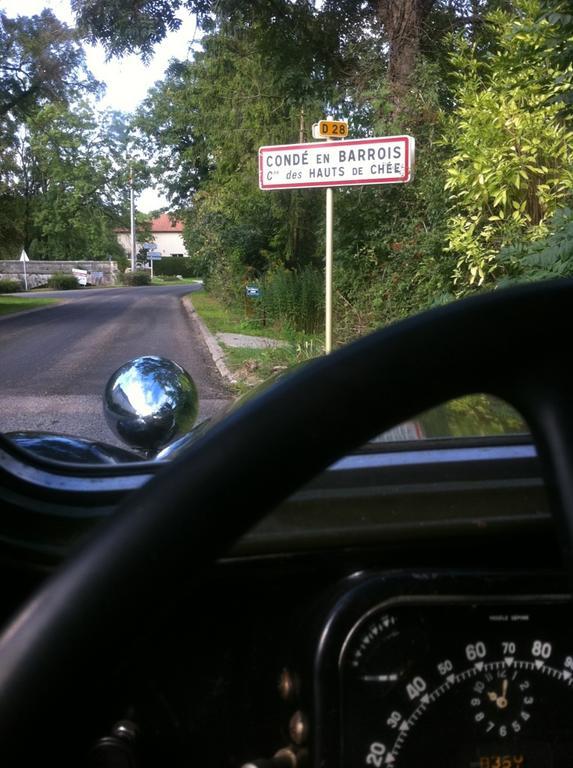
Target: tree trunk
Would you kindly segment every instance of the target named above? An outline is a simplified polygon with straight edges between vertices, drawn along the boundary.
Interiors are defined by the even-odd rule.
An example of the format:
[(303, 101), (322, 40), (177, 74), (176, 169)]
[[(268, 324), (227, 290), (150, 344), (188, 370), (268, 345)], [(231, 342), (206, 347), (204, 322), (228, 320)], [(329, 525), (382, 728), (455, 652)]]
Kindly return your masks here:
[(404, 100), (410, 86), (420, 49), (420, 42), (424, 23), (434, 4), (435, 0), (378, 0), (377, 13), (380, 21), (383, 25), (389, 48), (388, 80), (393, 116), (398, 116), (404, 108)]

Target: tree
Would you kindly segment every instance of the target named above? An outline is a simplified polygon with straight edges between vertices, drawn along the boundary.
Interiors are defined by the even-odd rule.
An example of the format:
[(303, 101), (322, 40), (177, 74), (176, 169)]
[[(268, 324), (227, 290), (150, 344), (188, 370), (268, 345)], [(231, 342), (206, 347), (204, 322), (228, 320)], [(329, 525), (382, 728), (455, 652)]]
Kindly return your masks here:
[(50, 105), (59, 105), (64, 109), (82, 94), (98, 92), (100, 87), (86, 67), (84, 54), (76, 31), (59, 21), (50, 10), (44, 10), (41, 14), (29, 17), (10, 18), (0, 11), (0, 47), (2, 54), (0, 65), (0, 241), (5, 253), (12, 256), (24, 245), (29, 246), (32, 239), (32, 201), (38, 189), (37, 169), (29, 144), (30, 131), (28, 123), (43, 109)]
[(378, 0), (377, 9), (378, 16), (383, 26), (389, 48), (387, 77), (390, 96), (392, 101), (394, 114), (399, 114), (416, 68), (420, 53), (420, 44), (423, 33), (424, 24), (436, 0)]
[(19, 133), (9, 184), (6, 188), (5, 201), (10, 203), (11, 222), (0, 220), (0, 232), (13, 253), (23, 247), (35, 258), (56, 258), (62, 259), (87, 258), (100, 259), (120, 253), (113, 229), (124, 222), (128, 197), (128, 173), (125, 154), (124, 131), (117, 129), (124, 117), (117, 113), (96, 114), (88, 103), (76, 103), (72, 110), (62, 104), (48, 104), (36, 110)]
[(168, 32), (178, 29), (181, 23), (177, 15), (178, 9), (185, 8), (206, 17), (215, 3), (210, 0), (189, 0), (185, 2), (177, 0), (111, 0), (72, 0), (71, 4), (81, 31), (90, 37), (93, 42), (102, 42), (110, 56), (119, 56), (129, 53), (140, 53), (144, 58), (148, 56), (154, 46), (162, 41)]
[(86, 67), (85, 56), (76, 31), (62, 22), (49, 10), (45, 9), (40, 14), (31, 17), (19, 16), (14, 19), (0, 11), (0, 48), (2, 55), (0, 62), (0, 119), (5, 119), (10, 112), (16, 121), (31, 113), (35, 107), (50, 102), (69, 102), (83, 93), (97, 91), (100, 87)]
[(327, 87), (323, 69), (317, 70), (315, 41), (317, 20), (308, 7), (281, 3), (281, 12), (267, 18), (247, 18), (240, 28), (227, 23), (203, 38), (203, 51), (197, 53), (192, 63), (173, 63), (164, 82), (157, 85), (141, 109), (138, 124), (160, 156), (155, 172), (178, 207), (188, 207), (186, 234), (188, 249), (201, 263), (220, 266), (230, 290), (240, 290), (246, 273), (263, 273), (275, 260), (296, 269), (314, 257), (316, 238), (316, 196), (311, 197), (312, 204), (303, 206), (297, 194), (261, 195), (257, 183), (257, 151), (259, 144), (286, 143), (300, 140), (301, 118), (307, 138), (309, 127), (303, 116), (320, 114)]

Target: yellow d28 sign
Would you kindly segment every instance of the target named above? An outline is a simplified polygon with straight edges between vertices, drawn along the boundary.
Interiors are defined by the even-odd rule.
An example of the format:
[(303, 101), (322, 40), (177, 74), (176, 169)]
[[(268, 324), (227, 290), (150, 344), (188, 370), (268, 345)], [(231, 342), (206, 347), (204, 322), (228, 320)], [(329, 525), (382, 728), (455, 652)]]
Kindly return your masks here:
[(348, 124), (346, 121), (320, 120), (317, 125), (318, 127), (317, 132), (319, 137), (330, 138), (346, 138), (348, 135)]

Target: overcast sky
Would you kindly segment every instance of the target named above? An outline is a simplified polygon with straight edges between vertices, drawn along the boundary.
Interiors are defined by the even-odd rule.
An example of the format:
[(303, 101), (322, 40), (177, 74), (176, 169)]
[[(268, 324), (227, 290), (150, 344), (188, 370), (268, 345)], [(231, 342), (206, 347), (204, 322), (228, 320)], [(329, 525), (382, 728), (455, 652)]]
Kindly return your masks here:
[[(105, 54), (101, 46), (85, 46), (88, 65), (96, 78), (106, 84), (107, 88), (106, 94), (101, 102), (102, 106), (129, 112), (133, 111), (144, 98), (149, 87), (161, 78), (171, 58), (184, 59), (188, 57), (190, 42), (196, 38), (195, 17), (181, 10), (180, 17), (183, 23), (177, 32), (171, 33), (157, 49), (153, 59), (146, 67), (136, 55), (128, 56), (120, 60), (105, 61)], [(30, 16), (38, 13), (44, 8), (49, 8), (62, 20), (73, 26), (74, 20), (70, 7), (69, 0), (0, 0), (0, 8), (12, 17), (19, 15)], [(138, 210), (147, 211), (166, 205), (167, 201), (150, 189), (145, 191), (137, 201)]]

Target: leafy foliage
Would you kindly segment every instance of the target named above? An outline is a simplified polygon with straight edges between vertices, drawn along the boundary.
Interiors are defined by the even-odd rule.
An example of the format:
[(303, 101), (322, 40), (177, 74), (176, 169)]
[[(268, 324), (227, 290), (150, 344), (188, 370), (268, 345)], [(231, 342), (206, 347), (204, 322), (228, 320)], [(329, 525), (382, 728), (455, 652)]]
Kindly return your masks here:
[(85, 67), (85, 56), (76, 32), (58, 19), (50, 10), (44, 9), (41, 14), (30, 17), (20, 16), (14, 19), (0, 11), (0, 49), (2, 53), (0, 60), (0, 120), (8, 120), (8, 127), (13, 127), (14, 122), (33, 111), (36, 106), (51, 102), (67, 103), (86, 92), (96, 92), (101, 87)]
[(9, 293), (20, 292), (23, 287), (19, 280), (9, 279), (0, 279), (0, 294), (5, 293)]
[(573, 276), (573, 211), (569, 208), (564, 208), (557, 212), (549, 224), (549, 231), (546, 236), (528, 243), (523, 243), (502, 249), (499, 256), (500, 262), (505, 265), (508, 275), (507, 282), (520, 282)]
[(143, 0), (127, 3), (122, 0), (72, 0), (72, 7), (78, 18), (80, 28), (91, 37), (92, 42), (100, 41), (104, 44), (110, 56), (122, 55), (134, 52), (141, 52), (144, 58), (148, 57), (154, 45), (162, 41), (168, 32), (178, 29), (181, 23), (176, 12), (183, 6), (200, 13), (206, 13), (212, 6), (211, 0), (197, 0), (184, 3), (179, 0)]
[(483, 57), (476, 45), (460, 37), (452, 59), (456, 108), (449, 122), (448, 138), (456, 152), (448, 164), (446, 188), (451, 192), (452, 212), (448, 234), (449, 250), (457, 255), (455, 279), (459, 293), (493, 282), (504, 275), (504, 264), (499, 258), (500, 249), (512, 243), (533, 241), (547, 232), (546, 221), (565, 203), (573, 188), (573, 169), (570, 153), (572, 139), (571, 117), (564, 108), (564, 99), (573, 93), (573, 66), (552, 66), (550, 58), (556, 33), (555, 23), (542, 14), (543, 7), (538, 0), (519, 0), (517, 14), (498, 11), (488, 17), (495, 34), (495, 44)]
[(49, 288), (56, 290), (66, 290), (75, 289), (79, 286), (76, 276), (61, 272), (57, 272), (50, 276), (47, 284)]
[(175, 256), (159, 260), (154, 263), (154, 274), (159, 276), (173, 276), (180, 275), (183, 277), (193, 277), (198, 276), (193, 258), (185, 257), (175, 257)]
[(323, 329), (324, 321), (324, 278), (321, 272), (311, 267), (306, 267), (297, 273), (282, 268), (268, 272), (260, 283), (261, 295), (256, 299), (245, 298), (245, 303), (250, 306), (250, 311), (263, 323), (276, 324), (294, 331), (302, 331), (308, 334), (313, 334)]
[(130, 286), (142, 286), (151, 284), (151, 277), (150, 272), (141, 270), (143, 271), (127, 272), (123, 274), (122, 279), (124, 284)]
[(101, 88), (86, 67), (84, 52), (77, 32), (61, 22), (47, 9), (37, 16), (12, 18), (0, 13), (0, 45), (4, 53), (0, 65), (0, 243), (7, 257), (15, 258), (23, 246), (32, 258), (119, 258), (122, 254), (113, 230), (121, 222), (124, 205), (122, 193), (128, 183), (124, 159), (127, 137), (127, 122), (124, 116), (114, 113), (96, 113), (93, 103), (83, 98), (99, 94)]
[(142, 131), (152, 118), (153, 129), (149, 137), (161, 154), (157, 172), (176, 204), (189, 206), (184, 215), (186, 244), (201, 273), (206, 274), (212, 287), (227, 299), (240, 299), (243, 280), (261, 275), (275, 263), (295, 269), (314, 260), (318, 196), (294, 194), (262, 195), (257, 186), (257, 149), (260, 144), (290, 143), (310, 128), (304, 114), (317, 112), (315, 88), (324, 88), (324, 71), (316, 72), (316, 20), (310, 8), (304, 4), (280, 3), (269, 18), (245, 18), (239, 33), (230, 23), (202, 40), (203, 49), (190, 64), (173, 64), (165, 81), (155, 89), (141, 111), (139, 125)]

